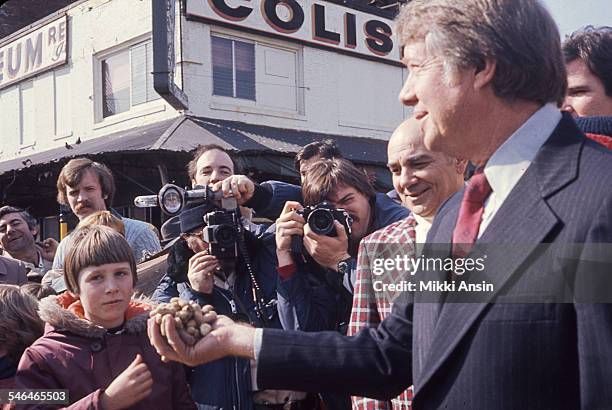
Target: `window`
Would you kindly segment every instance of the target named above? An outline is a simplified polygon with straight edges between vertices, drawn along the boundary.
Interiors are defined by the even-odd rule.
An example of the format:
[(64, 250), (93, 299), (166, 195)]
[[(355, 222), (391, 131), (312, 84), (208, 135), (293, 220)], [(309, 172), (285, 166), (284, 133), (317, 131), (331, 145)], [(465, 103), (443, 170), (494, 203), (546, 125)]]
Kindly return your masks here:
[(251, 43), (220, 37), (212, 36), (212, 55), (213, 77), (213, 94), (216, 95), (251, 100), (255, 101), (256, 97), (255, 86), (255, 45)]
[(212, 89), (213, 99), (212, 106), (217, 109), (236, 110), (237, 105), (246, 112), (295, 115), (303, 114), (303, 78), (301, 66), (301, 47), (277, 43), (257, 38), (244, 39), (220, 32), (211, 34)]
[(131, 107), (151, 101), (159, 98), (153, 87), (153, 69), (152, 48), (151, 41), (136, 45), (109, 56), (101, 60), (102, 96), (102, 116), (107, 117), (130, 110)]

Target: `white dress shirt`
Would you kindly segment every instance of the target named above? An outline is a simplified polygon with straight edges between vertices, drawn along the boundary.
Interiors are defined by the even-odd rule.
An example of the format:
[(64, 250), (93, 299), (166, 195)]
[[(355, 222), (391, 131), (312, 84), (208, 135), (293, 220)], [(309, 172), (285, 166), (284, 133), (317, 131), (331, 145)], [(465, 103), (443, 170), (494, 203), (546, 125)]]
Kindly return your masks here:
[(529, 167), (544, 143), (550, 136), (558, 124), (561, 118), (561, 112), (552, 104), (547, 104), (538, 110), (494, 152), (485, 165), (484, 173), (492, 189), (491, 193), (485, 202), (485, 206), (478, 236), (482, 235), (495, 215), (514, 187)]

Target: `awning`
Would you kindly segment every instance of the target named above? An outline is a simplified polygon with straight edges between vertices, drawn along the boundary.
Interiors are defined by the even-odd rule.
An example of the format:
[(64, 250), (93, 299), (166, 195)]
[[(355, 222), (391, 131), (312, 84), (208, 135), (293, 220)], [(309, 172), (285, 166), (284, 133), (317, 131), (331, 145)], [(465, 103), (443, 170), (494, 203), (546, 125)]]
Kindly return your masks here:
[(152, 150), (189, 151), (201, 144), (217, 144), (237, 154), (233, 159), (241, 169), (255, 169), (259, 172), (266, 174), (294, 177), (298, 176), (293, 164), (294, 156), (303, 146), (312, 142), (327, 139), (335, 140), (344, 157), (364, 167), (370, 175), (374, 176), (379, 189), (391, 189), (391, 178), (386, 169), (386, 151), (387, 141), (374, 139), (279, 128), (224, 120), (195, 117), (184, 117), (183, 121), (159, 139), (151, 148)]
[(77, 143), (67, 144), (65, 146), (11, 160), (0, 162), (0, 175), (7, 172), (61, 161), (80, 156), (122, 152), (127, 153), (141, 153), (188, 152), (202, 144), (217, 144), (237, 154), (234, 158), (237, 164), (243, 169), (255, 169), (264, 174), (292, 177), (297, 177), (297, 173), (293, 167), (293, 157), (305, 144), (329, 138), (335, 140), (344, 156), (378, 175), (378, 182), (382, 188), (391, 188), (389, 172), (380, 172), (386, 164), (386, 140), (329, 134), (248, 124), (239, 122), (189, 116), (180, 117), (144, 126)]
[(177, 120), (171, 119), (140, 127), (77, 143), (65, 142), (65, 146), (28, 155), (15, 159), (0, 162), (0, 175), (6, 172), (25, 168), (38, 165), (62, 161), (68, 159), (87, 155), (121, 151), (147, 151), (159, 139), (161, 135), (171, 127)]
[(386, 148), (387, 142), (383, 140), (313, 132), (249, 124), (240, 122), (194, 117), (184, 117), (184, 121), (171, 132), (167, 133), (165, 137), (158, 140), (150, 149), (173, 150), (184, 150), (188, 151), (200, 144), (215, 143), (227, 149), (239, 152), (243, 154), (267, 152), (294, 155), (306, 144), (325, 139), (332, 139), (336, 141), (345, 157), (361, 163), (386, 164)]

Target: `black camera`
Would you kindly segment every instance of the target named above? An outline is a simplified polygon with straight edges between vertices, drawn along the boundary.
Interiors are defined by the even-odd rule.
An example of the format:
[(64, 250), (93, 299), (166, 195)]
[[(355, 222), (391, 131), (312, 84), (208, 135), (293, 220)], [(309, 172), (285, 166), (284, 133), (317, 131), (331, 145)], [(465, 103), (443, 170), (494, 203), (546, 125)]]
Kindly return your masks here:
[(167, 184), (162, 187), (157, 195), (137, 196), (134, 200), (134, 204), (138, 207), (154, 207), (159, 206), (166, 215), (174, 216), (180, 214), (187, 204), (201, 204), (205, 203), (213, 205), (220, 204), (222, 208), (228, 209), (237, 207), (234, 198), (223, 198), (221, 191), (213, 192), (210, 187), (197, 186), (192, 189), (184, 189), (172, 184)]
[(216, 256), (218, 260), (235, 259), (238, 255), (238, 218), (235, 210), (215, 210), (204, 215), (204, 221), (206, 225), (203, 231), (203, 240), (209, 244), (209, 248), (210, 254)]
[[(165, 184), (157, 195), (140, 196), (135, 198), (135, 204), (139, 207), (148, 207), (159, 206), (164, 213), (172, 216), (189, 212), (196, 206), (206, 204), (211, 210), (203, 215), (203, 220), (206, 226), (203, 231), (203, 240), (209, 243), (210, 254), (215, 256), (220, 260), (236, 259), (238, 255), (238, 250), (240, 215), (236, 200), (232, 197), (224, 198), (221, 191), (213, 192), (210, 187), (196, 186), (191, 189), (184, 189), (172, 184)], [(189, 204), (193, 208), (186, 208)]]
[(310, 206), (306, 206), (303, 210), (298, 212), (306, 221), (314, 233), (321, 235), (326, 235), (332, 237), (338, 236), (334, 225), (335, 220), (339, 221), (344, 227), (347, 235), (349, 238), (353, 230), (351, 228), (353, 220), (351, 216), (343, 208), (335, 208), (329, 201), (324, 201), (318, 204)]

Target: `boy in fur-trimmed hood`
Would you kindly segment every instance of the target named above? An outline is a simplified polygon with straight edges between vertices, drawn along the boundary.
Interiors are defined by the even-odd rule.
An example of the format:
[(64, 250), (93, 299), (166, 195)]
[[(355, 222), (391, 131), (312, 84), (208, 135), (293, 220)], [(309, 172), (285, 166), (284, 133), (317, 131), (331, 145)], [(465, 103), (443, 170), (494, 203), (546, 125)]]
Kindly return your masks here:
[[(182, 366), (163, 362), (152, 347), (146, 332), (146, 321), (150, 307), (145, 301), (132, 301), (136, 272), (134, 257), (126, 240), (113, 229), (103, 226), (91, 226), (77, 229), (73, 234), (73, 243), (65, 262), (65, 279), (69, 291), (59, 297), (51, 296), (42, 300), (39, 309), (40, 316), (46, 323), (44, 336), (24, 352), (16, 376), (16, 387), (26, 389), (69, 389), (70, 409), (118, 409), (122, 408), (143, 409), (196, 409), (191, 399)], [(24, 408), (39, 408), (36, 404)]]

